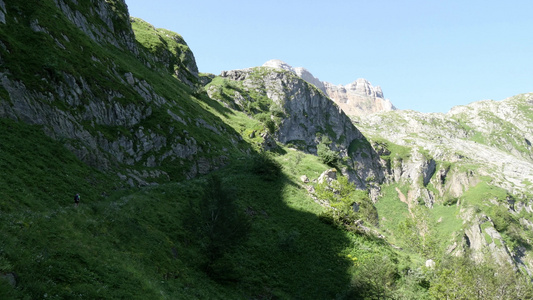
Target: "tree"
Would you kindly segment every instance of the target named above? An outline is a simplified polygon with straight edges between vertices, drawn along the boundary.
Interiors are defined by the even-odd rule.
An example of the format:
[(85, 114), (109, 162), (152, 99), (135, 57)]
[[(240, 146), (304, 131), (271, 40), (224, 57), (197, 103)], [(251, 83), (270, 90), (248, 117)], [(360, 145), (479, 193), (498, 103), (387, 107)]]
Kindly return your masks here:
[(330, 146), (331, 142), (328, 138), (323, 136), (321, 141), (317, 146), (317, 154), (321, 159), (324, 163), (330, 166), (334, 166), (338, 159), (339, 158), (338, 153), (330, 149), (329, 144)]
[(344, 176), (338, 176), (338, 180), (334, 180), (329, 183), (325, 181), (322, 183), (316, 186), (316, 194), (318, 198), (328, 201), (331, 207), (330, 213), (332, 216), (335, 222), (349, 226), (353, 225), (356, 220), (361, 219), (369, 222), (374, 225), (378, 223), (377, 211), (370, 199), (366, 190), (357, 190), (354, 184), (348, 181), (348, 178)]

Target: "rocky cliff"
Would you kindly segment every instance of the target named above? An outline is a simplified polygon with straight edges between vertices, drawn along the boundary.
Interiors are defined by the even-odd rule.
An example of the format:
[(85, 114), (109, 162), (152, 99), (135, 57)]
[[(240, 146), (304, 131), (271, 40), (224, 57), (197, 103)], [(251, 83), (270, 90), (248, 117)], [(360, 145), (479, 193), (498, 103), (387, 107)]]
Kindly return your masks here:
[(262, 65), (265, 67), (277, 68), (289, 71), (294, 73), (306, 81), (314, 85), (322, 91), (338, 105), (348, 116), (356, 116), (394, 110), (396, 109), (388, 99), (385, 99), (381, 88), (372, 86), (367, 80), (361, 78), (347, 85), (335, 85), (331, 83), (321, 81), (304, 68), (300, 67), (294, 68), (280, 60), (271, 60)]
[(476, 102), (469, 105), (455, 107), (446, 114), (434, 113), (426, 114), (413, 111), (398, 111), (367, 116), (354, 119), (356, 124), (369, 136), (385, 138), (394, 143), (407, 147), (423, 149), (435, 160), (461, 164), (470, 164), (480, 176), (490, 176), (495, 184), (514, 193), (526, 193), (529, 187), (529, 182), (533, 182), (533, 162), (531, 141), (533, 125), (531, 114), (533, 107), (532, 94), (524, 94), (501, 101), (486, 101)]
[(458, 221), (463, 222), (461, 228), (449, 242), (447, 253), (458, 255), (469, 253), (475, 261), (480, 262), (490, 259), (501, 264), (507, 263), (533, 271), (532, 252), (526, 251), (530, 216), (522, 211), (531, 205), (531, 185), (533, 181), (533, 164), (531, 140), (533, 131), (533, 94), (523, 94), (500, 101), (482, 101), (463, 106), (455, 107), (445, 114), (439, 113), (426, 114), (413, 111), (395, 111), (354, 118), (354, 122), (369, 139), (387, 166), (387, 182), (404, 185), (408, 191), (406, 202), (425, 204), (431, 214), (439, 215), (432, 206), (451, 205), (457, 207)]
[(210, 97), (218, 100), (230, 107), (248, 112), (251, 115), (262, 115), (269, 133), (280, 143), (293, 146), (308, 153), (317, 154), (317, 146), (321, 143), (326, 143), (331, 150), (336, 152), (340, 158), (348, 161), (345, 173), (362, 188), (367, 187), (367, 178), (373, 178), (378, 181), (384, 178), (378, 157), (360, 132), (342, 110), (316, 87), (290, 71), (278, 68), (261, 67), (239, 70), (235, 70), (222, 72), (219, 78), (206, 87)]
[(179, 178), (187, 178), (207, 172), (223, 164), (234, 145), (231, 140), (238, 141), (239, 137), (215, 117), (201, 108), (202, 102), (192, 96), (198, 83), (198, 71), (191, 51), (179, 35), (163, 30), (158, 30), (138, 19), (133, 20), (136, 30), (134, 34), (125, 1), (121, 0), (114, 1), (94, 0), (83, 2), (72, 0), (47, 0), (35, 5), (23, 2), (0, 3), (2, 13), (0, 22), (0, 116), (43, 126), (44, 131), (53, 138), (64, 140), (66, 146), (85, 162), (99, 169), (109, 171), (115, 170), (120, 177), (132, 184), (145, 184)]

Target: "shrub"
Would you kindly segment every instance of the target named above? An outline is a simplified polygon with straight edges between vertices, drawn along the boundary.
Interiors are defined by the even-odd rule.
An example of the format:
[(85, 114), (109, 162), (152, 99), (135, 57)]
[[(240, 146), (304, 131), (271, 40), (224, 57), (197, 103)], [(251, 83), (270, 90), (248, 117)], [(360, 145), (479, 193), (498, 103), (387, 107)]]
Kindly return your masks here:
[(319, 143), (317, 146), (317, 154), (321, 159), (324, 163), (330, 166), (334, 166), (335, 164), (338, 160), (338, 153), (330, 149), (328, 145), (324, 143)]
[(276, 131), (276, 123), (271, 119), (269, 119), (264, 122), (265, 126), (268, 130), (270, 134), (274, 134)]

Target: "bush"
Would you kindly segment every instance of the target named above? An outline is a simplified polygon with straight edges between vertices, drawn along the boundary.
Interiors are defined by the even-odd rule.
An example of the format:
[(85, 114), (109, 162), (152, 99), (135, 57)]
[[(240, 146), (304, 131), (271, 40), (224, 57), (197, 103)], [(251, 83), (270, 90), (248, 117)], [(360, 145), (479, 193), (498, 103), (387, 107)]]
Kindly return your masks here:
[(448, 197), (447, 197), (443, 203), (444, 206), (452, 206), (457, 204), (458, 200), (458, 198), (454, 197), (450, 197), (452, 196)]
[[(378, 212), (368, 195), (368, 192), (364, 190), (357, 190), (354, 184), (348, 181), (348, 177), (340, 176), (335, 180), (328, 184), (326, 181), (316, 186), (316, 194), (319, 199), (328, 201), (331, 206), (329, 210), (320, 214), (318, 219), (323, 223), (340, 227), (344, 226), (351, 231), (356, 220), (363, 220), (375, 226), (378, 226)], [(358, 205), (358, 210), (353, 207)]]
[(317, 146), (317, 154), (321, 159), (324, 163), (330, 166), (334, 166), (338, 159), (339, 158), (338, 153), (330, 149), (328, 145), (325, 143), (319, 143)]
[(276, 124), (273, 120), (269, 119), (264, 122), (265, 126), (268, 130), (270, 134), (274, 134), (276, 131)]

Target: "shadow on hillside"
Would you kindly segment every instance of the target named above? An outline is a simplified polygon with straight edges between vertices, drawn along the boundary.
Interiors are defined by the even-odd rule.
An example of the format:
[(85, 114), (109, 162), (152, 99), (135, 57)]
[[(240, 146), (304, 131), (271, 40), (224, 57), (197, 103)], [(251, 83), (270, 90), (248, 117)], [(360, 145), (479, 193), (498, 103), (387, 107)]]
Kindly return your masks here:
[(321, 222), (315, 214), (305, 210), (311, 200), (307, 195), (307, 191), (282, 174), (275, 178), (258, 173), (250, 166), (254, 163), (243, 161), (216, 172), (223, 177), (225, 184), (236, 189), (240, 204), (251, 221), (251, 230), (248, 238), (232, 255), (233, 263), (238, 265), (239, 279), (234, 283), (236, 288), (243, 291), (247, 297), (258, 298), (329, 299), (349, 294), (351, 279), (349, 270), (353, 262), (342, 255), (342, 251), (350, 246), (350, 242), (343, 231)]
[[(194, 96), (208, 105), (219, 113), (226, 118), (228, 118), (228, 115), (233, 115), (235, 114), (232, 110), (227, 107), (226, 107), (220, 102), (209, 97), (206, 92), (201, 92), (199, 93), (195, 93), (195, 95)], [(223, 95), (226, 97), (228, 96)]]

